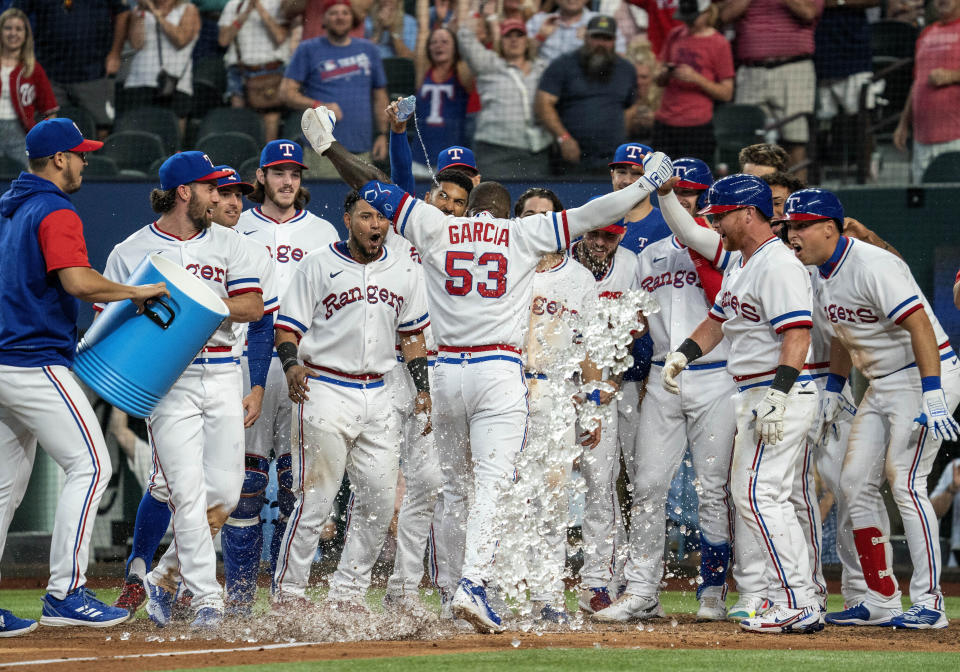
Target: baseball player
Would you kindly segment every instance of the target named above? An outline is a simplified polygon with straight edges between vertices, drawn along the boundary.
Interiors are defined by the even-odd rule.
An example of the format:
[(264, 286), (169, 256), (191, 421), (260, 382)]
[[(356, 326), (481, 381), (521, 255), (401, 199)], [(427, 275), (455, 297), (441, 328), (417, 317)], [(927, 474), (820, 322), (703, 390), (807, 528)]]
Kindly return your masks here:
[[(809, 354), (811, 319), (811, 293), (808, 273), (770, 231), (769, 221), (773, 214), (770, 187), (757, 177), (738, 174), (718, 180), (708, 191), (708, 206), (699, 212), (713, 215), (724, 245), (718, 257), (725, 251), (739, 251), (739, 259), (727, 264), (720, 294), (706, 317), (687, 339), (666, 357), (661, 380), (666, 389), (678, 394), (681, 388), (675, 378), (687, 366), (715, 348), (725, 336), (729, 342), (727, 368), (739, 390), (733, 399), (737, 425), (731, 468), (730, 484), (737, 510), (754, 536), (752, 540), (768, 554), (767, 595), (774, 607), (740, 622), (745, 630), (767, 633), (819, 631), (823, 628), (797, 514), (789, 499), (806, 443), (806, 436), (816, 414), (817, 388), (808, 374), (802, 373)], [(668, 187), (661, 190), (660, 202), (669, 223), (680, 229), (698, 228)]]
[[(237, 615), (246, 615), (255, 590), (256, 569), (259, 565), (259, 546), (256, 539), (237, 538), (249, 534), (247, 528), (259, 522), (259, 508), (253, 516), (252, 509), (261, 500), (266, 478), (265, 471), (257, 469), (255, 478), (263, 480), (259, 492), (242, 496), (240, 505), (223, 526), (221, 539), (228, 596), (231, 611)], [(127, 560), (124, 585), (114, 605), (135, 613), (147, 599), (143, 580), (169, 524), (171, 514), (166, 502), (165, 490), (159, 499), (153, 495), (152, 479), (148, 475), (147, 486), (138, 508), (130, 556)], [(273, 263), (263, 246), (241, 237), (248, 254), (258, 262), (258, 274), (265, 297), (264, 318), (251, 324), (248, 338), (250, 351), (257, 354), (250, 357), (254, 383), (243, 401), (245, 427), (251, 426), (259, 416), (263, 397), (263, 390), (272, 352), (273, 315), (279, 307), (273, 288)], [(242, 182), (231, 166), (221, 165), (216, 170), (227, 175), (217, 180), (219, 200), (213, 214), (213, 222), (228, 228), (235, 226), (242, 210), (242, 194), (253, 191), (252, 185)], [(238, 352), (246, 332), (246, 324), (236, 323)], [(252, 568), (253, 576), (237, 577), (244, 568)], [(257, 560), (255, 564), (247, 558), (255, 553)], [(238, 591), (246, 599), (242, 600), (236, 595)]]
[[(831, 349), (830, 378), (819, 412), (822, 422), (831, 423), (839, 412), (840, 391), (853, 363), (869, 381), (851, 430), (839, 483), (848, 504), (854, 539), (867, 588), (863, 602), (827, 616), (828, 622), (840, 625), (888, 625), (912, 629), (944, 628), (948, 625), (939, 584), (940, 556), (938, 521), (928, 498), (926, 480), (942, 441), (960, 439), (960, 428), (951, 415), (960, 400), (960, 362), (905, 262), (880, 249), (843, 236), (843, 209), (838, 199), (829, 191), (807, 188), (788, 197), (784, 214), (790, 243), (802, 263), (819, 267), (813, 278), (816, 310), (828, 319), (834, 335)], [(879, 488), (887, 480), (903, 521), (914, 570), (910, 588), (912, 607), (901, 614), (901, 596), (892, 570), (888, 520)]]
[(223, 299), (231, 313), (153, 411), (147, 424), (156, 467), (148, 490), (155, 499), (166, 502), (172, 513), (175, 539), (155, 568), (144, 577), (148, 615), (159, 627), (169, 624), (173, 603), (181, 582), (193, 594), (194, 627), (216, 627), (223, 617), (222, 589), (216, 578), (216, 556), (212, 540), (237, 505), (243, 481), (243, 438), (242, 379), (237, 358), (232, 353), (237, 341), (235, 323), (260, 321), (265, 311), (257, 266), (241, 236), (221, 226), (211, 226), (213, 210), (220, 201), (216, 182), (229, 173), (216, 169), (207, 155), (193, 150), (172, 155), (160, 168), (161, 187), (151, 192), (151, 205), (159, 218), (114, 247), (108, 259), (105, 274), (109, 278), (126, 278), (147, 254), (161, 254), (183, 266)]
[[(610, 426), (603, 429), (599, 443), (581, 462), (581, 470), (587, 486), (582, 529), (584, 553), (584, 564), (580, 571), (581, 589), (579, 600), (580, 609), (589, 614), (605, 609), (612, 602), (609, 587), (617, 571), (618, 559), (622, 554), (618, 548), (626, 540), (616, 488), (620, 465), (619, 424), (624, 421), (624, 413), (618, 413), (619, 405), (632, 403), (626, 396), (618, 401), (612, 397), (624, 384), (624, 373), (605, 379), (612, 392), (601, 391), (601, 401), (614, 405)], [(587, 233), (570, 247), (570, 255), (592, 273), (599, 299), (617, 299), (624, 291), (635, 288), (638, 256), (621, 244), (626, 229), (618, 222)]]
[[(430, 578), (439, 589), (452, 595), (458, 577), (450, 577), (447, 550), (451, 545), (462, 548), (462, 541), (446, 542), (437, 538), (443, 511), (439, 495), (443, 485), (435, 432), (424, 433), (423, 423), (416, 413), (416, 387), (405, 367), (396, 366), (385, 377), (387, 385), (394, 386), (394, 396), (403, 421), (401, 452), (401, 469), (406, 486), (398, 515), (396, 551), (394, 569), (388, 581), (383, 603), (387, 610), (402, 609), (414, 612), (422, 611), (419, 588), (423, 573), (424, 552), (429, 539)], [(473, 184), (468, 176), (455, 168), (437, 173), (437, 184), (425, 195), (425, 201), (433, 204), (445, 214), (462, 217)], [(408, 256), (420, 266), (420, 254), (408, 241), (393, 233), (387, 233), (388, 251)], [(437, 352), (432, 328), (428, 326), (424, 330), (431, 376)], [(451, 612), (444, 617), (453, 618)]]
[[(292, 141), (281, 139), (266, 144), (262, 150), (253, 191), (246, 198), (260, 205), (242, 212), (236, 228), (241, 234), (266, 247), (274, 262), (276, 290), (281, 302), (285, 291), (296, 269), (312, 250), (324, 248), (340, 239), (333, 224), (304, 209), (311, 196), (302, 183), (302, 174), (305, 167), (302, 146)], [(291, 404), (287, 394), (286, 381), (278, 361), (274, 359), (270, 365), (267, 376), (261, 416), (256, 424), (246, 430), (246, 454), (250, 464), (243, 493), (252, 500), (260, 498), (262, 487), (262, 473), (272, 455), (275, 459), (279, 488), (279, 511), (270, 546), (270, 571), (273, 576), (283, 528), (293, 508), (291, 461)], [(262, 525), (254, 524), (247, 532), (257, 536), (249, 542), (255, 545), (262, 544)], [(255, 570), (258, 565), (246, 564), (237, 570), (246, 575)], [(251, 554), (248, 563), (254, 562)]]
[(430, 323), (419, 267), (408, 256), (393, 254), (384, 246), (389, 222), (355, 192), (349, 193), (344, 204), (344, 220), (350, 238), (313, 252), (295, 273), (284, 294), (276, 327), (277, 351), (288, 381), (290, 397), (296, 404), (293, 463), (295, 506), (283, 538), (274, 581), (274, 603), (295, 608), (301, 606), (320, 532), (346, 470), (353, 490), (343, 553), (332, 580), (328, 600), (338, 607), (363, 610), (363, 598), (393, 514), (399, 463), (401, 420), (383, 376), (397, 365), (393, 339), (399, 335), (401, 350), (417, 389), (416, 413), (430, 413), (427, 353), (422, 331)]
[[(722, 620), (726, 618), (725, 597), (733, 517), (729, 501), (728, 474), (736, 424), (732, 397), (737, 390), (725, 369), (729, 343), (724, 339), (709, 353), (688, 367), (682, 396), (669, 394), (660, 383), (665, 358), (702, 321), (704, 310), (714, 303), (721, 275), (701, 256), (672, 236), (648, 245), (638, 257), (637, 285), (657, 299), (661, 309), (646, 318), (654, 346), (649, 383), (639, 415), (639, 434), (634, 446), (623, 446), (631, 455), (624, 460), (630, 467), (633, 499), (629, 551), (625, 572), (628, 583), (625, 594), (607, 608), (594, 614), (599, 621), (629, 621), (662, 615), (658, 594), (663, 572), (663, 536), (654, 533), (665, 528), (665, 509), (669, 487), (689, 444), (697, 478), (701, 549), (698, 620)], [(681, 179), (673, 187), (684, 210), (695, 211), (698, 198), (714, 182), (707, 166), (699, 159), (681, 158), (674, 161), (674, 174)], [(712, 296), (704, 288), (713, 286)]]
[[(132, 300), (140, 307), (150, 298), (167, 295), (164, 283), (135, 287), (113, 283), (89, 267), (81, 220), (68, 196), (81, 188), (86, 153), (100, 149), (103, 143), (85, 139), (71, 119), (61, 118), (39, 122), (26, 136), (28, 171), (20, 174), (0, 200), (0, 276), (4, 289), (0, 297), (0, 458), (5, 466), (0, 470), (0, 553), (1, 557), (10, 523), (26, 491), (38, 443), (65, 471), (64, 485), (59, 497), (50, 547), (50, 574), (40, 622), (51, 626), (108, 627), (128, 620), (129, 612), (102, 603), (85, 585), (90, 539), (100, 499), (112, 475), (111, 462), (99, 423), (83, 392), (70, 373), (77, 344), (77, 298), (93, 302)], [(0, 608), (0, 637), (13, 637), (36, 630), (38, 623)]]
[(383, 177), (377, 170), (355, 159), (333, 137), (333, 122), (327, 110), (320, 108), (304, 112), (302, 127), (315, 150), (329, 158), (350, 186), (364, 186), (361, 193), (378, 211), (391, 217), (394, 231), (410, 240), (421, 254), (438, 349), (434, 378), (434, 417), (445, 480), (445, 525), (449, 523), (446, 505), (450, 491), (465, 498), (471, 472), (476, 496), (466, 519), (466, 542), (460, 581), (451, 603), (454, 615), (471, 623), (480, 632), (502, 632), (502, 619), (487, 602), (485, 582), (490, 579), (497, 546), (498, 492), (512, 482), (514, 458), (523, 445), (528, 413), (527, 390), (521, 368), (522, 331), (528, 316), (534, 272), (541, 254), (565, 250), (572, 238), (620, 218), (672, 173), (669, 160), (660, 153), (647, 158), (646, 176), (629, 187), (595, 200), (580, 208), (510, 221), (510, 194), (498, 183), (482, 183), (471, 192), (467, 218), (452, 218), (391, 184), (372, 178)]

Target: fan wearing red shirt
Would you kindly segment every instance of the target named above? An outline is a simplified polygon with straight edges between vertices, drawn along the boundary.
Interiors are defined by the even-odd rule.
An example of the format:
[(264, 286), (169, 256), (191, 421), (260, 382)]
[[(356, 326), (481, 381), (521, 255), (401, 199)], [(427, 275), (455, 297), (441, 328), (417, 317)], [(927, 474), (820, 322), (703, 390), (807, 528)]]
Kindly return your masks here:
[(708, 0), (681, 0), (674, 16), (685, 22), (669, 31), (659, 56), (660, 66), (656, 83), (665, 88), (660, 106), (655, 115), (653, 134), (653, 146), (670, 156), (692, 156), (712, 164), (716, 142), (712, 120), (714, 101), (728, 102), (733, 96), (735, 73), (731, 46), (724, 36), (714, 28), (720, 10)]

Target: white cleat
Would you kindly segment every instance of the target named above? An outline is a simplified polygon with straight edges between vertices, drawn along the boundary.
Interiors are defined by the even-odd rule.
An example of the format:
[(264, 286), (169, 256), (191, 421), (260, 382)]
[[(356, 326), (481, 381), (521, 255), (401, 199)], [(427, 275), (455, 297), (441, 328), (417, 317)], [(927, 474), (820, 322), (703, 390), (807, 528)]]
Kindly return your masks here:
[(722, 586), (712, 586), (704, 589), (699, 598), (700, 605), (696, 616), (698, 621), (722, 621), (727, 618), (727, 614)]
[(741, 594), (737, 602), (732, 608), (728, 610), (726, 618), (732, 621), (738, 622), (744, 619), (752, 618), (771, 606), (770, 602), (764, 597), (747, 595)]
[(333, 133), (336, 121), (334, 113), (324, 106), (304, 110), (301, 120), (301, 127), (304, 135), (316, 153), (323, 155), (335, 140)]
[(595, 621), (608, 622), (630, 622), (663, 617), (664, 613), (657, 597), (648, 597), (625, 593), (608, 607), (594, 613), (592, 617)]
[(820, 618), (819, 606), (794, 609), (781, 606), (776, 606), (767, 610), (761, 615), (742, 620), (740, 624), (742, 629), (753, 632), (780, 634), (778, 633), (807, 634), (813, 633), (823, 630), (824, 626)]

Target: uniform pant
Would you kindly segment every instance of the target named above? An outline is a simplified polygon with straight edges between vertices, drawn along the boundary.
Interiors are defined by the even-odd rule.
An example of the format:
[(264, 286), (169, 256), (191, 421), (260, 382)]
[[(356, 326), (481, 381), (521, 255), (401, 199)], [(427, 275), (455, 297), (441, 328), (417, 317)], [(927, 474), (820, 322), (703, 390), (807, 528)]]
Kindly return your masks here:
[(222, 588), (216, 577), (216, 555), (213, 539), (237, 504), (244, 479), (244, 444), (243, 440), (242, 377), (239, 366), (233, 363), (191, 364), (158, 405), (147, 422), (156, 470), (150, 482), (150, 494), (159, 501), (166, 501), (172, 513), (174, 541), (148, 576), (151, 582), (173, 592), (177, 590), (181, 579), (193, 595), (193, 607), (223, 608)]
[(110, 459), (98, 421), (81, 389), (66, 367), (60, 366), (34, 367), (16, 367), (0, 365), (0, 477), (0, 556), (2, 556), (10, 523), (26, 491), (38, 442), (43, 449), (64, 470), (66, 478), (58, 502), (50, 549), (50, 576), (46, 591), (59, 600), (86, 583), (85, 574), (88, 562), (90, 540), (99, 503), (112, 475)]
[(347, 520), (347, 531), (341, 559), (330, 583), (329, 598), (335, 600), (353, 600), (363, 595), (369, 586), (371, 573), (392, 520), (399, 465), (400, 419), (390, 395), (390, 390), (382, 381), (354, 387), (310, 378), (307, 402), (297, 405), (292, 432), (295, 449), (292, 453), (293, 486), (296, 502), (282, 540), (274, 581), (274, 592), (303, 596), (307, 586), (311, 564), (317, 549), (321, 529), (332, 508), (345, 471), (350, 480), (354, 501)]
[(424, 436), (422, 432), (421, 422), (414, 413), (416, 390), (404, 364), (399, 364), (385, 376), (386, 386), (391, 387), (402, 424), (402, 431), (400, 459), (406, 487), (398, 516), (397, 533), (397, 545), (394, 569), (388, 581), (387, 589), (390, 594), (417, 594), (424, 571), (423, 558), (428, 536), (434, 519), (435, 508), (442, 486), (442, 479), (434, 431)]
[(651, 369), (646, 392), (639, 416), (639, 430), (631, 452), (633, 494), (628, 561), (625, 570), (629, 593), (656, 598), (662, 576), (665, 523), (665, 506), (670, 485), (689, 443), (698, 482), (698, 509), (701, 534), (709, 544), (729, 543), (732, 533), (732, 514), (728, 486), (728, 477), (736, 424), (731, 397), (735, 390), (730, 376), (724, 368), (683, 371), (680, 396), (674, 395), (663, 389), (661, 382), (662, 366), (653, 365)]
[[(902, 519), (914, 570), (910, 586), (911, 602), (943, 610), (943, 599), (939, 583), (941, 563), (938, 521), (928, 497), (927, 479), (942, 441), (924, 427), (914, 428), (914, 420), (919, 414), (922, 396), (919, 373), (915, 366), (871, 381), (858, 409), (851, 429), (846, 457), (841, 474), (840, 487), (848, 502), (853, 530), (867, 584), (866, 603), (878, 607), (901, 608), (901, 594), (892, 570), (892, 551), (889, 540), (889, 521), (880, 492), (884, 479), (888, 482)], [(960, 368), (955, 355), (942, 363), (941, 382), (952, 412), (960, 401)], [(875, 573), (879, 571), (890, 577), (890, 582)]]
[[(246, 453), (270, 459), (272, 452), (275, 457), (291, 453), (291, 413), (292, 403), (289, 398), (287, 382), (278, 358), (274, 355), (271, 359), (262, 405), (261, 415), (252, 427), (245, 430)], [(247, 384), (244, 389), (250, 389)]]
[[(480, 584), (492, 578), (492, 568), (501, 532), (496, 523), (500, 518), (498, 493), (513, 483), (515, 458), (525, 443), (528, 413), (527, 390), (519, 358), (506, 355), (484, 353), (475, 357), (465, 352), (460, 362), (461, 353), (442, 353), (434, 367), (433, 412), (434, 428), (444, 480), (443, 493), (443, 516), (439, 531), (449, 559), (446, 568), (441, 564), (440, 584), (447, 589), (456, 584), (457, 576)], [(476, 494), (469, 504), (471, 483)]]
[(801, 608), (815, 605), (814, 588), (803, 533), (791, 497), (798, 471), (802, 466), (807, 435), (817, 409), (817, 388), (809, 383), (804, 387), (795, 383), (787, 399), (783, 426), (784, 438), (774, 445), (767, 445), (757, 437), (753, 411), (768, 391), (766, 387), (757, 387), (740, 392), (734, 396), (737, 430), (732, 463), (730, 485), (738, 515), (742, 519), (747, 536), (742, 535), (735, 540), (737, 544), (749, 543), (760, 547), (765, 556), (766, 596), (775, 604), (792, 608)]
[[(841, 470), (846, 455), (848, 440), (857, 409), (845, 396), (850, 393), (847, 388), (841, 407), (841, 413), (832, 427), (828, 428), (820, 445), (816, 446), (814, 462), (824, 488), (834, 494), (837, 519), (837, 530), (836, 549), (842, 565), (841, 590), (845, 605), (853, 606), (862, 602), (866, 593), (866, 586), (856, 550), (848, 504), (840, 485)], [(812, 446), (817, 437), (808, 435), (808, 441)], [(814, 422), (814, 431), (819, 429), (818, 423)]]

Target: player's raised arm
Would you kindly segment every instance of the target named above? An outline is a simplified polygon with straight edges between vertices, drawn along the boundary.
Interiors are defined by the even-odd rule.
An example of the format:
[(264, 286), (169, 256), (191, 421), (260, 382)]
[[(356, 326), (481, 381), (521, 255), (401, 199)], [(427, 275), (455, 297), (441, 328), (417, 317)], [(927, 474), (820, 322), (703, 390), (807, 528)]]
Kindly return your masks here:
[(660, 210), (669, 227), (682, 243), (694, 250), (708, 259), (714, 259), (721, 242), (720, 235), (714, 230), (700, 226), (682, 205), (673, 190), (674, 185), (679, 181), (679, 177), (672, 177), (658, 190)]
[(355, 190), (372, 180), (389, 183), (389, 178), (378, 168), (359, 159), (334, 139), (333, 133), (334, 123), (332, 114), (323, 105), (319, 107), (305, 110), (302, 116), (301, 125), (304, 135), (317, 153), (328, 158), (337, 170), (342, 180)]

